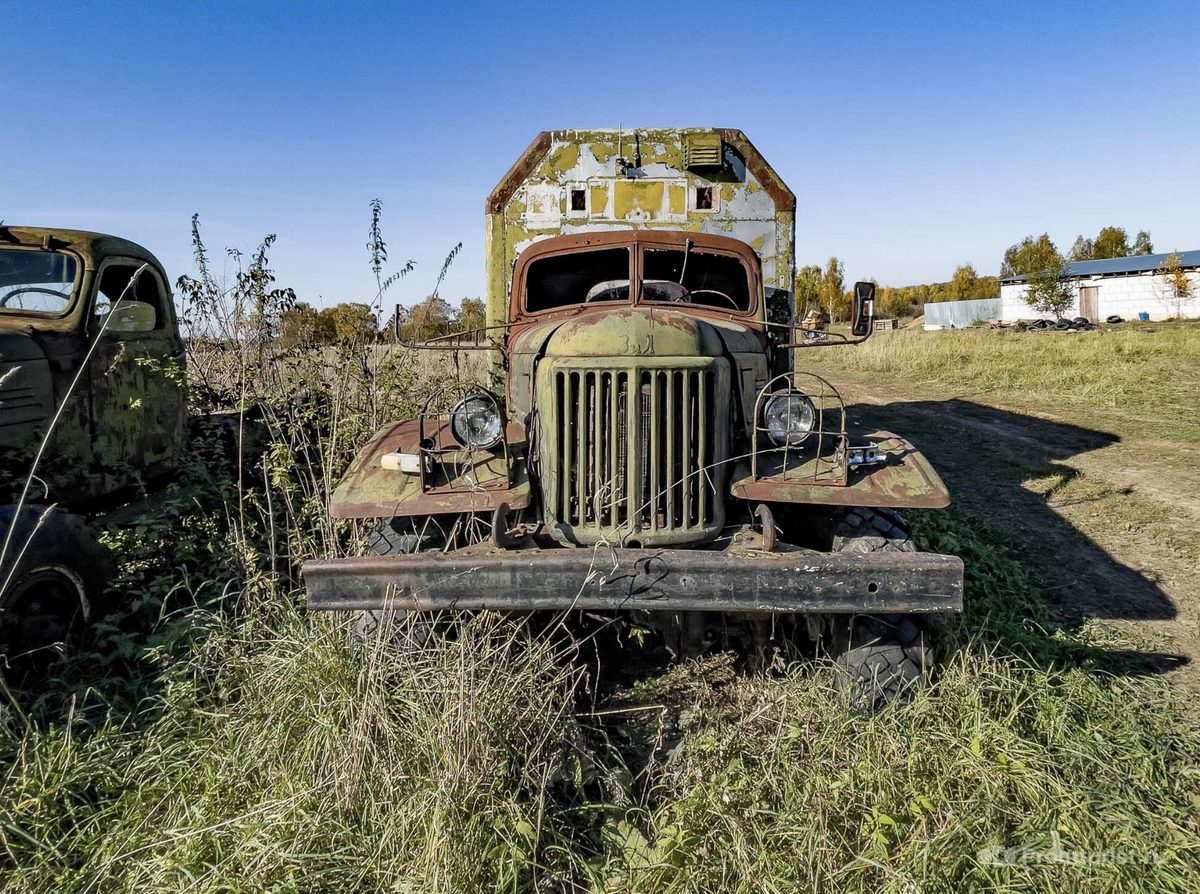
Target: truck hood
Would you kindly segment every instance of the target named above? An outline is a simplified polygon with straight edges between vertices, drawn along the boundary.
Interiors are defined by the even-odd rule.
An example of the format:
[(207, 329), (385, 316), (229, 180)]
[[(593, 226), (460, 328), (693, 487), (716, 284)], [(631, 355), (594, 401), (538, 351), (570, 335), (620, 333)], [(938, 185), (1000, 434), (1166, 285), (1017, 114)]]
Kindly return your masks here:
[(598, 356), (720, 356), (724, 354), (762, 350), (757, 334), (740, 324), (729, 322), (710, 322), (687, 313), (659, 307), (620, 307), (594, 311), (564, 321), (560, 319), (526, 329), (514, 342), (513, 353), (543, 353), (547, 356), (569, 357)]

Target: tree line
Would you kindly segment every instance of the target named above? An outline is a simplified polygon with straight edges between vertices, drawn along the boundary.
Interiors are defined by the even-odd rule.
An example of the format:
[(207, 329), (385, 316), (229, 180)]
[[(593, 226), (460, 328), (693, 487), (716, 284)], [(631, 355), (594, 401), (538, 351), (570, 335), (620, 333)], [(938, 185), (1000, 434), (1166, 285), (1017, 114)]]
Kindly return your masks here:
[[(901, 317), (918, 315), (925, 303), (998, 298), (1001, 277), (1026, 275), (1032, 304), (1042, 301), (1046, 309), (1069, 305), (1070, 286), (1060, 284), (1070, 262), (1153, 254), (1150, 232), (1139, 230), (1131, 241), (1125, 229), (1108, 225), (1093, 238), (1078, 236), (1068, 254), (1061, 253), (1047, 235), (1028, 236), (1006, 249), (1001, 260), (999, 276), (981, 275), (971, 263), (958, 266), (948, 281), (904, 286), (880, 286), (876, 295), (879, 315)], [(451, 333), (482, 328), (486, 325), (485, 304), (480, 298), (465, 298), (457, 308), (435, 293), (411, 308), (398, 307), (381, 328), (376, 310), (367, 303), (344, 302), (321, 310), (301, 301), (283, 313), (281, 337), (284, 347), (395, 340), (397, 328), (402, 342), (421, 341)], [(796, 315), (799, 319), (811, 310), (820, 309), (834, 320), (847, 320), (852, 312), (853, 292), (846, 287), (844, 262), (833, 256), (823, 265), (804, 265), (797, 271), (794, 287)]]
[[(281, 315), (281, 341), (284, 348), (371, 342), (395, 342), (398, 329), (401, 342), (421, 341), (455, 332), (482, 328), (486, 323), (484, 301), (478, 298), (464, 298), (458, 307), (433, 294), (409, 309), (398, 305), (381, 329), (375, 309), (369, 303), (345, 302), (318, 310), (306, 302), (298, 302)], [(399, 327), (395, 319), (399, 313)]]
[[(877, 312), (884, 316), (901, 317), (919, 315), (923, 304), (964, 300), (994, 299), (1000, 296), (1000, 278), (1018, 275), (1030, 277), (1035, 298), (1043, 293), (1061, 305), (1063, 288), (1055, 289), (1070, 262), (1153, 254), (1153, 245), (1148, 231), (1139, 230), (1131, 242), (1125, 228), (1109, 226), (1101, 229), (1095, 238), (1079, 235), (1068, 254), (1061, 254), (1046, 233), (1038, 237), (1029, 236), (1008, 248), (1001, 259), (999, 276), (981, 275), (971, 263), (958, 266), (949, 281), (894, 287), (888, 284), (877, 289)], [(843, 262), (832, 256), (824, 266), (806, 265), (799, 269), (795, 282), (796, 313), (799, 318), (812, 309), (819, 309), (835, 320), (849, 319), (853, 304), (853, 292), (845, 287)]]
[[(999, 296), (999, 280), (993, 276), (980, 276), (973, 265), (967, 263), (957, 268), (948, 282), (895, 287), (889, 285), (880, 287), (877, 280), (871, 279), (877, 286), (877, 313), (884, 316), (900, 317), (918, 315), (922, 304), (937, 302), (994, 298)], [(811, 310), (819, 309), (834, 320), (848, 320), (853, 308), (853, 291), (845, 288), (844, 263), (833, 256), (824, 266), (808, 265), (801, 267), (796, 276), (795, 289), (797, 317), (802, 317)]]

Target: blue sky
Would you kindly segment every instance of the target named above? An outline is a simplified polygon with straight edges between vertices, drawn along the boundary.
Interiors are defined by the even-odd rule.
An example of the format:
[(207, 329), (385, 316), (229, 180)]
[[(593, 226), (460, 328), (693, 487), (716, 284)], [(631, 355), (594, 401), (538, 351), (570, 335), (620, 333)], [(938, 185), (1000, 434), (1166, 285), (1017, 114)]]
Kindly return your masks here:
[(1108, 224), (1151, 230), (1157, 250), (1200, 248), (1199, 14), (1195, 3), (981, 4), (690, 3), (476, 4), (207, 2), (196, 4), (62, 2), (6, 4), (0, 29), (5, 74), (0, 91), (0, 220), (110, 231), (140, 241), (161, 257), (172, 279), (192, 270), (188, 218), (199, 211), (208, 248), (252, 248), (266, 232), (279, 235), (272, 258), (280, 281), (314, 304), (371, 298), (366, 248), (369, 199), (384, 200), (384, 230), (393, 262), (414, 259), (419, 266), (393, 296), (408, 303), (428, 293), (451, 246), (464, 245), (442, 290), (451, 299), (483, 293), (482, 210), (485, 195), (539, 130), (572, 127), (713, 125), (741, 127), (798, 195), (797, 250), (799, 264), (843, 257), (849, 278), (873, 277), (894, 285), (947, 279), (961, 262), (995, 274), (1004, 248), (1029, 233), (1049, 232), (1062, 248)]

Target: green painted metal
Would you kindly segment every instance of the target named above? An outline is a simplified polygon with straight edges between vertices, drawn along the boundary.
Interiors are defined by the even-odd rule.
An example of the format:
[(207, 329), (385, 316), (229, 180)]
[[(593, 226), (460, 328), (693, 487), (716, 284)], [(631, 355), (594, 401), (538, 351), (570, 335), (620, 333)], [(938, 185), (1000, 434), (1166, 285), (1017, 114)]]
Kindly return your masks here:
[[(38, 473), (47, 483), (47, 498), (70, 506), (100, 501), (112, 494), (137, 490), (174, 471), (182, 457), (186, 412), (184, 347), (178, 331), (168, 281), (161, 265), (147, 249), (122, 238), (89, 232), (52, 228), (0, 226), (0, 250), (61, 253), (75, 258), (79, 271), (68, 306), (57, 317), (8, 309), (0, 312), (0, 447), (16, 469), (26, 464), (61, 404), (62, 410)], [(100, 330), (102, 304), (97, 289), (109, 268), (130, 273), (140, 271), (135, 289), (145, 287), (159, 303), (154, 327), (144, 332), (122, 332), (111, 326)]]
[[(751, 245), (761, 261), (771, 319), (782, 322), (791, 318), (794, 273), (795, 197), (740, 130), (713, 128), (669, 128), (665, 129), (590, 129), (553, 131), (540, 134), (488, 197), (485, 207), (488, 325), (498, 325), (507, 322), (513, 263), (525, 248), (548, 237), (619, 229), (677, 230), (729, 236)], [(720, 145), (722, 165), (689, 168), (686, 163), (687, 143), (695, 139)], [(710, 210), (696, 207), (696, 188), (710, 188), (714, 204)], [(582, 210), (573, 209), (572, 192), (581, 193), (585, 201)]]

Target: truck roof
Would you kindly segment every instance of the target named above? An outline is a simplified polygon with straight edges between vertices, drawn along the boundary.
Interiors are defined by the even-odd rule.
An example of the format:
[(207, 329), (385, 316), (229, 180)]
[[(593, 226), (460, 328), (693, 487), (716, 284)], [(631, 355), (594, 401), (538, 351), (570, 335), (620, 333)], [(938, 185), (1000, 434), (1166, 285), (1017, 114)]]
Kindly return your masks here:
[(23, 226), (0, 224), (0, 248), (10, 245), (16, 245), (71, 250), (82, 257), (85, 269), (95, 269), (101, 259), (110, 256), (118, 256), (149, 261), (161, 270), (163, 266), (154, 255), (141, 245), (116, 236), (88, 231), (50, 227)]
[(735, 147), (743, 156), (747, 166), (760, 181), (764, 189), (770, 194), (781, 210), (794, 212), (796, 207), (795, 195), (740, 129), (699, 127), (676, 128), (594, 128), (550, 130), (540, 132), (494, 188), (485, 201), (485, 214), (499, 211), (534, 170), (537, 165), (548, 152), (556, 138), (582, 139), (589, 135), (606, 135), (615, 139), (621, 136), (631, 142), (640, 134), (672, 132), (677, 134), (698, 133), (718, 134), (724, 142)]

